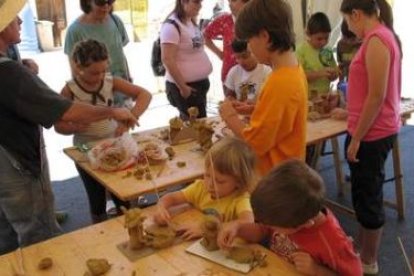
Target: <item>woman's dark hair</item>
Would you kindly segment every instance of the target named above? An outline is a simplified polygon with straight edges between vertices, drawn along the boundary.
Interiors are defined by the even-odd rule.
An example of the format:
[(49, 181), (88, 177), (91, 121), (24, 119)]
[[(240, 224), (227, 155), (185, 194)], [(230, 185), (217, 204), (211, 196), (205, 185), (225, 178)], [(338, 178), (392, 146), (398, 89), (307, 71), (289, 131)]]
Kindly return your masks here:
[(92, 9), (92, 4), (90, 3), (94, 0), (80, 0), (80, 6), (82, 11), (86, 14), (90, 13)]
[(356, 36), (353, 32), (352, 33), (349, 29), (348, 25), (345, 20), (342, 20), (341, 27), (341, 33), (343, 37), (350, 38), (354, 38)]
[(247, 49), (247, 41), (245, 40), (234, 39), (232, 42), (231, 46), (234, 53), (242, 53), (246, 51)]
[(250, 38), (257, 35), (263, 30), (267, 31), (270, 37), (270, 41), (269, 51), (279, 51), (284, 52), (295, 48), (295, 37), (293, 27), (292, 11), (290, 6), (285, 0), (253, 0), (248, 2), (247, 2), (240, 12), (237, 17), (235, 29), (236, 36), (240, 39), (248, 40)]
[(365, 14), (369, 16), (378, 16), (379, 20), (389, 28), (393, 32), (399, 46), (401, 54), (402, 52), (401, 42), (398, 36), (395, 32), (393, 26), (393, 16), (391, 7), (386, 0), (343, 0), (340, 9), (341, 12), (345, 14), (351, 14), (353, 10), (361, 10)]
[(322, 12), (318, 12), (316, 13), (312, 14), (307, 23), (307, 27), (306, 28), (308, 35), (311, 35), (319, 33), (330, 33), (331, 31), (331, 26), (328, 18), (326, 14)]
[(90, 39), (86, 39), (88, 40), (83, 40), (76, 43), (72, 52), (72, 61), (79, 65), (83, 67), (87, 67), (93, 63), (108, 60), (108, 52), (106, 46), (102, 43), (96, 40)]
[(273, 169), (265, 176), (260, 180), (258, 185), (251, 195), (251, 203), (256, 221), (268, 225), (289, 228), (295, 228), (306, 223), (309, 220), (316, 216), (321, 210), (323, 205), (324, 191), (324, 182), (317, 172), (300, 160), (293, 159), (284, 162)]
[[(185, 13), (183, 5), (183, 2), (187, 3), (192, 0), (176, 0), (175, 6), (173, 10), (167, 17), (167, 18), (173, 14), (175, 14), (180, 21), (183, 22), (185, 18)], [(197, 26), (197, 22), (192, 18), (191, 20), (193, 24)], [(201, 1), (203, 0), (199, 0)]]

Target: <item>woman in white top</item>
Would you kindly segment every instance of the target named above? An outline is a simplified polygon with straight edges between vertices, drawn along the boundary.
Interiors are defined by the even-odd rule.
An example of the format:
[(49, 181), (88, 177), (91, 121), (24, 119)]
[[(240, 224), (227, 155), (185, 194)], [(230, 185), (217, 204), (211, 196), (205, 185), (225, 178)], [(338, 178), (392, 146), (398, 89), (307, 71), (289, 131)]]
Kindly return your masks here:
[(199, 109), (199, 117), (206, 117), (206, 95), (209, 89), (210, 85), (208, 77), (212, 70), (212, 66), (204, 48), (204, 41), (202, 33), (196, 23), (196, 18), (201, 8), (201, 0), (176, 0), (175, 8), (171, 13), (168, 19), (163, 25), (160, 32), (162, 62), (166, 68), (166, 91), (169, 102), (179, 110), (181, 119), (187, 119), (188, 115), (187, 108), (194, 106)]

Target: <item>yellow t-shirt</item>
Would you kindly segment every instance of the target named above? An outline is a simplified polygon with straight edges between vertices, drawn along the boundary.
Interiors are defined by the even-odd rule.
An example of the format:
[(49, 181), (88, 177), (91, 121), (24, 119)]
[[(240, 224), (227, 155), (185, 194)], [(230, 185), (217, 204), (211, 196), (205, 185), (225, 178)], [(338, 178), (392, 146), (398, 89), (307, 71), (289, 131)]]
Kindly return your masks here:
[(204, 180), (196, 180), (196, 181), (181, 191), (188, 202), (192, 204), (196, 208), (202, 211), (206, 209), (213, 209), (217, 211), (221, 216), (223, 222), (228, 222), (237, 219), (242, 212), (248, 211), (253, 212), (250, 203), (250, 196), (248, 192), (235, 192), (228, 196), (222, 198), (216, 199), (212, 199), (210, 194), (205, 188)]
[(291, 158), (296, 158), (304, 160), (305, 156), (306, 138), (307, 102), (307, 85), (306, 76), (301, 66), (295, 67), (283, 67), (276, 69), (271, 73), (263, 86), (254, 110), (251, 116), (250, 123), (242, 132), (243, 138), (252, 148), (255, 152), (258, 158), (258, 168), (261, 174), (265, 174), (282, 161)]

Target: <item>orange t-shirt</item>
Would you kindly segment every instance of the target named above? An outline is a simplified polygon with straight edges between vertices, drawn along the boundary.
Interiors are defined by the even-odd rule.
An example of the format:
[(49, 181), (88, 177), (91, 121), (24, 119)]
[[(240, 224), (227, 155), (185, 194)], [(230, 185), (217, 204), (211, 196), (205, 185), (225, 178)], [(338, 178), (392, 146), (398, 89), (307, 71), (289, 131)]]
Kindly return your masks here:
[(259, 170), (261, 174), (265, 174), (282, 161), (291, 158), (298, 158), (304, 160), (305, 156), (307, 111), (308, 107), (307, 101), (308, 97), (306, 76), (301, 66), (295, 67), (283, 67), (275, 69), (270, 75), (262, 87), (261, 92), (250, 120), (250, 124), (243, 131), (243, 136), (246, 142), (251, 146), (258, 156), (259, 162)]

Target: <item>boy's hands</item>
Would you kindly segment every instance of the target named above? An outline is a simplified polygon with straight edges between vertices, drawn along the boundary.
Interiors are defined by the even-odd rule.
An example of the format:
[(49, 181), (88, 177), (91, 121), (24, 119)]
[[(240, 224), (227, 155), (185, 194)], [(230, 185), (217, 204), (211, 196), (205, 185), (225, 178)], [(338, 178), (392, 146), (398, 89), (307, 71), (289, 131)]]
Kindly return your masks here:
[(296, 252), (290, 255), (290, 256), (293, 261), (295, 266), (298, 271), (307, 275), (318, 275), (318, 270), (319, 266), (308, 253), (304, 252)]
[(157, 206), (157, 211), (154, 215), (154, 222), (159, 225), (167, 225), (171, 220), (171, 216), (167, 209), (163, 206), (163, 204), (158, 203)]
[(218, 235), (217, 242), (220, 248), (223, 249), (230, 249), (232, 246), (233, 242), (237, 235), (240, 224), (236, 221), (232, 221), (227, 223), (222, 224), (222, 226), (220, 230)]
[(248, 102), (249, 101), (244, 102), (236, 101), (234, 103), (233, 101), (233, 106), (236, 111), (240, 114), (246, 115), (250, 115), (253, 112), (254, 108), (254, 103)]
[(226, 100), (222, 102), (219, 107), (219, 111), (221, 118), (225, 121), (227, 121), (227, 119), (233, 116), (237, 116), (237, 113), (233, 105), (232, 101), (228, 100)]
[(338, 76), (338, 70), (336, 68), (326, 67), (319, 71), (320, 78), (326, 78), (330, 80), (331, 81), (335, 80)]
[(191, 224), (180, 225), (180, 226), (175, 229), (184, 240), (192, 240), (201, 237), (203, 233), (201, 227), (199, 223), (189, 223)]

